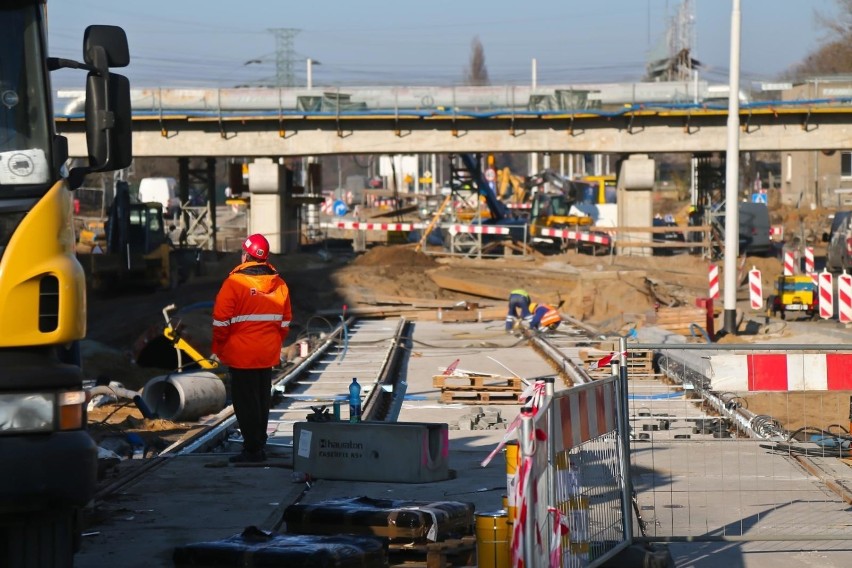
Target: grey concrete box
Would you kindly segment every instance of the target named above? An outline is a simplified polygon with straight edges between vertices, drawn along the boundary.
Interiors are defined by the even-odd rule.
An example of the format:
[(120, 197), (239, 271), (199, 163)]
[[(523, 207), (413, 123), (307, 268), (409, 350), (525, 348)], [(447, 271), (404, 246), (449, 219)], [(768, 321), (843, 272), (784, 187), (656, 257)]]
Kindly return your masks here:
[(422, 483), (450, 479), (448, 463), (449, 445), (448, 424), (400, 422), (396, 423), (372, 422), (352, 423), (344, 422), (302, 422), (294, 424), (294, 469), (320, 479)]

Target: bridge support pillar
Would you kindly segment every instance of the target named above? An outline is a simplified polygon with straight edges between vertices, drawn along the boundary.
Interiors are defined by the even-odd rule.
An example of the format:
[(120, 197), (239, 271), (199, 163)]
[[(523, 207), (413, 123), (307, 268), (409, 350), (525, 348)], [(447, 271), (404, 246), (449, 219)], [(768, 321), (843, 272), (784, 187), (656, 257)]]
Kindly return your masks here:
[(270, 242), (270, 252), (277, 254), (292, 252), (298, 250), (300, 242), (299, 208), (293, 199), (294, 186), (293, 181), (293, 171), (277, 160), (261, 158), (249, 164), (249, 188), (251, 197), (249, 230), (253, 233), (262, 233)]
[[(653, 209), (653, 190), (655, 174), (655, 161), (644, 154), (635, 154), (622, 162), (618, 178), (617, 194), (618, 212), (618, 223), (620, 227), (648, 227), (652, 225)], [(631, 243), (652, 243), (653, 235), (649, 233), (620, 232), (617, 239), (624, 244)], [(651, 247), (644, 247), (640, 246), (620, 247), (619, 253), (636, 256), (649, 256), (653, 253)]]

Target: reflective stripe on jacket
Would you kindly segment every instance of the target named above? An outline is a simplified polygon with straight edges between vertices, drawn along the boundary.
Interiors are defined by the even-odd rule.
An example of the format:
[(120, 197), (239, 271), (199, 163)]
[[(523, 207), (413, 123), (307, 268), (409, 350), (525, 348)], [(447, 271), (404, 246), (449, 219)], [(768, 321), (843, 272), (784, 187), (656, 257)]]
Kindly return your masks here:
[(288, 286), (274, 268), (268, 263), (247, 262), (239, 265), (228, 276), (216, 297), (213, 312), (213, 335), (212, 350), (226, 366), (244, 369), (268, 368), (279, 364), (281, 347), (289, 332), (292, 315)]

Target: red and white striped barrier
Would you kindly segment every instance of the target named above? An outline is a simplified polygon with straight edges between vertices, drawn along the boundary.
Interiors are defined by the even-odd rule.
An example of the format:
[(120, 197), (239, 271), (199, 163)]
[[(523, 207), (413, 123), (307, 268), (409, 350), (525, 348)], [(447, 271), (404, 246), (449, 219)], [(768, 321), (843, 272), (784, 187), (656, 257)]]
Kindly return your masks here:
[(838, 318), (841, 323), (852, 323), (852, 275), (844, 273), (838, 277)]
[(786, 250), (785, 249), (783, 259), (784, 257), (783, 266), (783, 274), (787, 276), (796, 274), (795, 265), (795, 256), (793, 252), (794, 251)]
[(754, 310), (759, 310), (763, 308), (763, 300), (762, 287), (761, 272), (755, 266), (749, 273), (749, 285), (750, 307)]
[(783, 226), (778, 225), (774, 226), (771, 226), (769, 234), (771, 239), (775, 241), (779, 241), (783, 240)]
[(714, 264), (710, 264), (708, 270), (709, 297), (713, 299), (719, 299), (720, 295), (719, 272), (718, 266)]
[(804, 254), (804, 269), (806, 274), (813, 274), (815, 269), (814, 256), (814, 248), (809, 246), (805, 247)]
[(768, 391), (820, 391), (847, 390), (852, 389), (852, 353), (799, 354), (795, 353), (766, 353), (762, 354), (721, 354), (710, 357), (713, 371), (711, 379), (711, 389), (719, 392)]
[(506, 207), (510, 209), (520, 209), (522, 210), (531, 209), (531, 204), (529, 203), (505, 203)]
[(560, 238), (567, 240), (587, 242), (604, 245), (606, 246), (610, 245), (610, 237), (607, 235), (569, 230), (561, 229), (542, 229), (540, 233), (542, 236), (546, 236)]
[(332, 229), (356, 230), (375, 231), (409, 231), (426, 227), (421, 223), (377, 223), (341, 221), (329, 223), (321, 223), (321, 228)]
[(510, 231), (509, 227), (504, 226), (484, 225), (450, 225), (448, 229), (451, 234), (453, 235), (461, 233), (497, 235), (508, 235)]
[(830, 319), (834, 316), (833, 295), (833, 275), (826, 270), (818, 275), (819, 311), (820, 318), (826, 319)]
[(616, 394), (614, 381), (607, 381), (602, 383), (591, 383), (592, 387), (572, 389), (572, 393), (568, 396), (560, 397), (555, 408), (556, 412), (555, 423), (562, 425), (555, 434), (554, 444), (557, 451), (568, 450), (600, 436), (608, 432), (614, 431), (616, 426)]
[(333, 200), (330, 198), (326, 198), (322, 203), (320, 207), (321, 212), (325, 214), (331, 215), (333, 212)]

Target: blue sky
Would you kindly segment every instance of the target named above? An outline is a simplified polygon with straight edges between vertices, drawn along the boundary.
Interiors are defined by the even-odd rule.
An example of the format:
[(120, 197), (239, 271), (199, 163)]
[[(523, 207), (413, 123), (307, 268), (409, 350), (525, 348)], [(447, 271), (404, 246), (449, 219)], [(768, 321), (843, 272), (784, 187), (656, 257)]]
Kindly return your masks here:
[[(534, 2), (465, 0), (431, 0), (423, 3), (406, 0), (330, 0), (319, 2), (280, 0), (244, 0), (240, 2), (216, 0), (55, 0), (49, 2), (51, 55), (80, 59), (83, 29), (91, 22), (124, 26), (130, 42), (132, 65), (124, 70), (134, 87), (232, 86), (262, 82), (275, 76), (276, 44), (270, 28), (293, 28), (301, 30), (293, 39), (295, 84), (305, 85), (307, 57), (321, 63), (313, 68), (313, 85), (460, 85), (475, 35), (482, 41), (491, 84), (530, 84), (532, 58), (537, 59), (538, 84), (633, 81), (641, 79), (649, 54), (659, 45), (679, 0), (538, 0)], [(834, 0), (741, 0), (743, 36), (741, 85), (747, 89), (752, 82), (772, 80), (818, 46), (824, 35), (814, 19), (815, 10), (830, 15), (837, 11)], [(702, 76), (714, 82), (728, 82), (731, 0), (695, 0), (695, 57), (707, 66)], [(54, 87), (82, 87), (81, 73), (61, 71), (54, 74)]]

